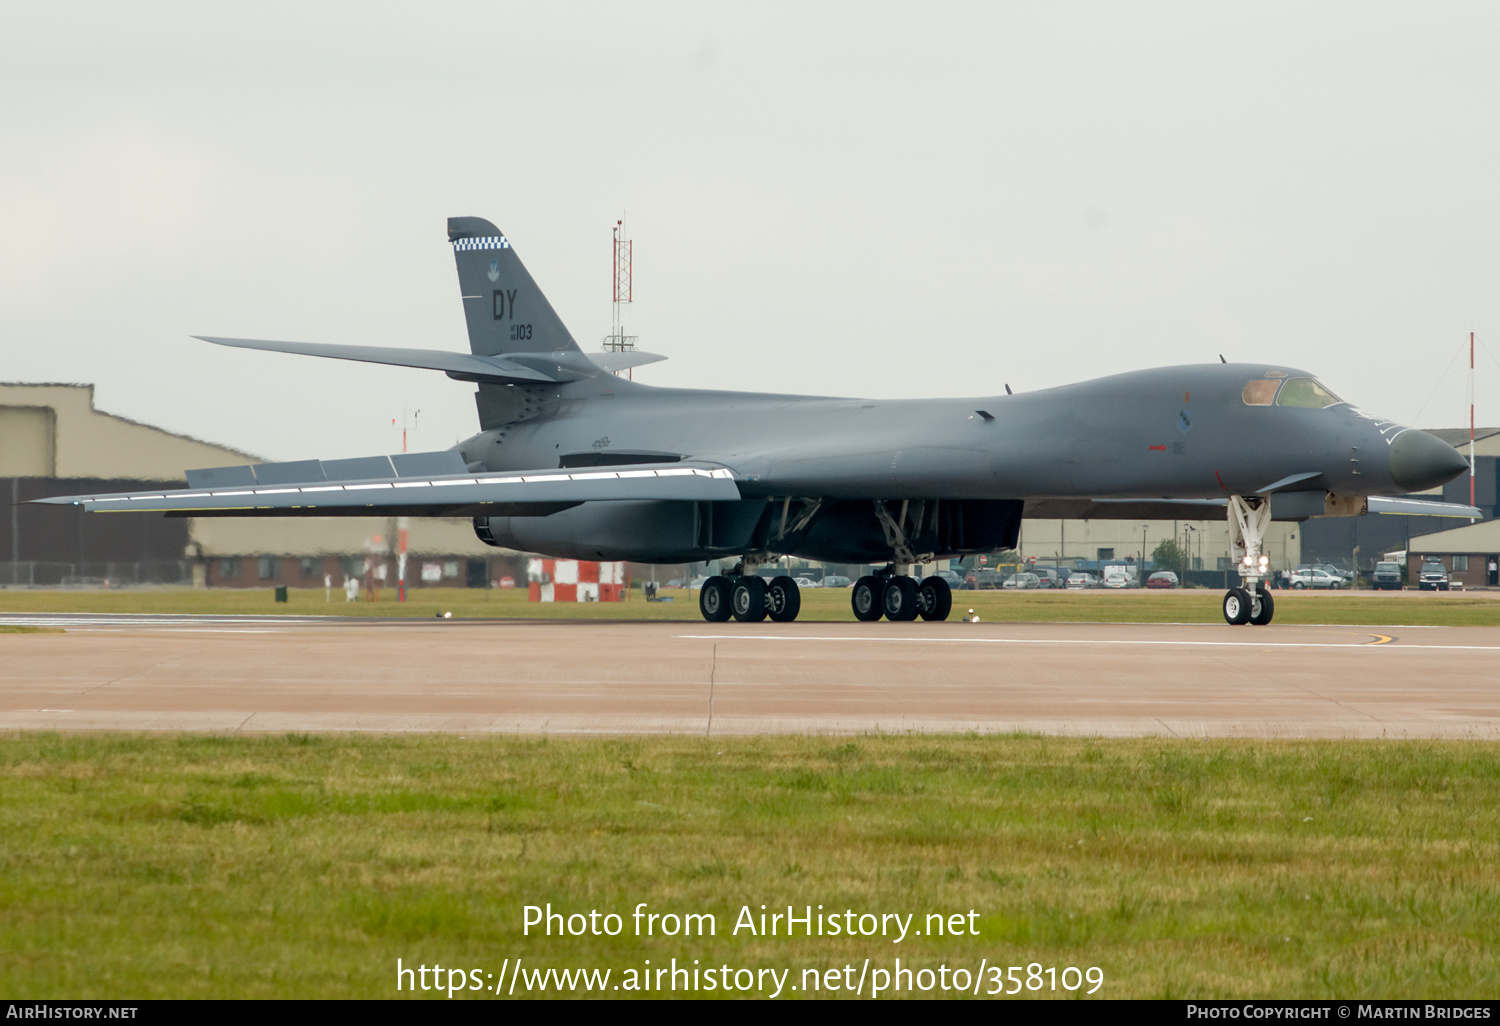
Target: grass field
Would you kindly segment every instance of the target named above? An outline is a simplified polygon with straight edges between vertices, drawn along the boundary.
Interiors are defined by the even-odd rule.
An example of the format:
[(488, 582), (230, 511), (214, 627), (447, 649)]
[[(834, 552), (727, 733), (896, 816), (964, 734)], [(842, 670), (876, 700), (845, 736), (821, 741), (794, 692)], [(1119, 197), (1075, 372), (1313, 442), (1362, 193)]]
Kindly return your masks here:
[[(445, 610), (457, 617), (487, 617), (700, 620), (696, 592), (683, 589), (662, 590), (673, 602), (645, 602), (638, 593), (623, 603), (530, 603), (524, 589), (413, 589), (401, 604), (392, 588), (382, 591), (378, 602), (346, 603), (338, 592), (329, 603), (322, 589), (291, 589), (288, 604), (274, 603), (272, 589), (138, 589), (99, 591), (0, 589), (0, 612), (66, 612), (276, 614), (428, 617)], [(981, 591), (955, 593), (955, 616), (972, 607), (985, 622), (1222, 622), (1219, 591), (1191, 589), (1176, 591), (1003, 592)], [(1500, 592), (1464, 593), (1412, 592), (1276, 592), (1276, 623), (1451, 625), (1500, 625)], [(800, 620), (852, 621), (849, 589), (805, 589)]]
[[(251, 737), (22, 734), (0, 741), (0, 992), (12, 997), (395, 997), (395, 961), (498, 973), (509, 957), (532, 967), (623, 969), (670, 963), (789, 969), (871, 968), (1009, 965), (1101, 967), (1105, 997), (1492, 997), (1500, 987), (1500, 753), (1493, 744), (1109, 740), (1020, 737), (922, 737), (561, 740), (436, 737)], [(741, 905), (885, 913), (975, 913), (979, 936), (785, 939), (729, 935)], [(621, 938), (522, 936), (522, 906), (551, 903), (556, 910), (619, 912), (627, 925)], [(655, 911), (716, 913), (716, 937), (631, 938), (629, 912), (641, 901)]]

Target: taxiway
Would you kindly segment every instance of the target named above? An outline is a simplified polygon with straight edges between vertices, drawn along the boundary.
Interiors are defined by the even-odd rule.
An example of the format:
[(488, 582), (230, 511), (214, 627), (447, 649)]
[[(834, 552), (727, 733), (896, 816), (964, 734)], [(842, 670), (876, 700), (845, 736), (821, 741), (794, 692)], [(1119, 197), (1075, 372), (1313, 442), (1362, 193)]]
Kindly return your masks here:
[(0, 622), (64, 628), (62, 633), (0, 635), (0, 729), (526, 733), (697, 733), (701, 734), (1016, 731), (1103, 736), (1386, 737), (1500, 737), (1500, 628), (1297, 626), (1250, 628), (1181, 624), (718, 624), (659, 622), (351, 620), (347, 618), (38, 615), (0, 616)]

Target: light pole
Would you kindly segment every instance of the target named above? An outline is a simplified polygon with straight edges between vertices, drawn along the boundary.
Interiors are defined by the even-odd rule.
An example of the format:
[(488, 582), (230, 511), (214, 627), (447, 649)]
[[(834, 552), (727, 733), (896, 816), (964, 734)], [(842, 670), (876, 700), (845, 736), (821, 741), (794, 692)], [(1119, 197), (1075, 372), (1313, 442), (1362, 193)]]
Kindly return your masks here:
[(1140, 562), (1138, 566), (1138, 586), (1144, 587), (1145, 579), (1145, 560), (1147, 532), (1150, 524), (1143, 524), (1143, 536)]
[(1196, 568), (1191, 560), (1192, 537), (1198, 534), (1198, 530), (1193, 524), (1185, 524), (1184, 546), (1185, 572), (1189, 568)]

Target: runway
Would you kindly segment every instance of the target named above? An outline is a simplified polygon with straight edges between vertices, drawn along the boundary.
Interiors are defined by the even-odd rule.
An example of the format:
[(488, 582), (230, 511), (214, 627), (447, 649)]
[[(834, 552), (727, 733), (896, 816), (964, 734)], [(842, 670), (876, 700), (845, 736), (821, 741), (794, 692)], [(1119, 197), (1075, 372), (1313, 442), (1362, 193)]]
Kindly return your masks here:
[(1229, 626), (1174, 624), (769, 623), (365, 620), (313, 617), (6, 615), (0, 622), (62, 627), (64, 633), (0, 634), (0, 729), (297, 732), (337, 731), (562, 734), (684, 733), (703, 734), (1022, 731), (1069, 735), (1299, 738), (1304, 737), (1500, 737), (1500, 627)]

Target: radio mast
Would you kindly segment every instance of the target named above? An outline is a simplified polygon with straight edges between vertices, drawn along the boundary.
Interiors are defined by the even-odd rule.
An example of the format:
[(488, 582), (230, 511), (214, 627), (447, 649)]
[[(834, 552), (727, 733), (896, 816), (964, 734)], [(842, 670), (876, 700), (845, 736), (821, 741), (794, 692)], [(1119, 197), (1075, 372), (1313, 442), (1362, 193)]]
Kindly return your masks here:
[(632, 240), (624, 238), (624, 222), (621, 218), (612, 229), (612, 257), (613, 263), (612, 286), (612, 332), (603, 339), (602, 349), (608, 352), (630, 352), (635, 350), (638, 336), (626, 334), (628, 308), (633, 300), (632, 267)]
[(1475, 362), (1474, 358), (1475, 334), (1472, 330), (1470, 336), (1470, 366), (1467, 386), (1469, 405), (1469, 414), (1470, 426), (1469, 439), (1470, 489), (1469, 504), (1473, 507), (1475, 500), (1475, 461), (1474, 457), (1475, 427), (1474, 405), (1475, 399)]

